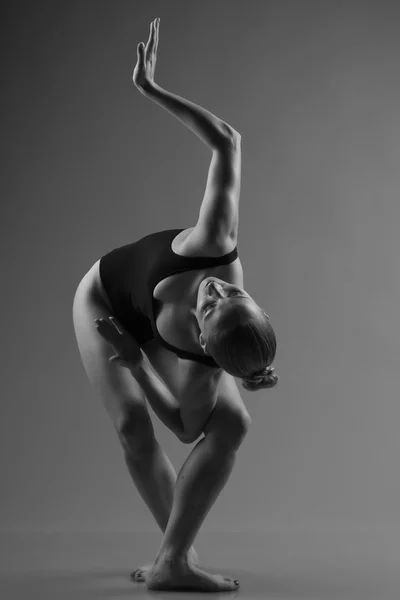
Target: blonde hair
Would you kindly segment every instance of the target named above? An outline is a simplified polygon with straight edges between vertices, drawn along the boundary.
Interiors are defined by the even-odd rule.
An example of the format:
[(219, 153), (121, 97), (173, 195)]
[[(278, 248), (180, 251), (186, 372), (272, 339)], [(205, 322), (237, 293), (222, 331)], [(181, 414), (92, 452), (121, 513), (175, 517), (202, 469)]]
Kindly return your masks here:
[(276, 336), (268, 315), (260, 308), (258, 313), (244, 316), (242, 312), (237, 322), (229, 326), (217, 327), (208, 334), (206, 341), (207, 350), (221, 368), (230, 374), (243, 380), (242, 385), (246, 390), (253, 391), (264, 388), (274, 387), (278, 382), (279, 378), (275, 373), (274, 368), (270, 366), (275, 357), (277, 345)]

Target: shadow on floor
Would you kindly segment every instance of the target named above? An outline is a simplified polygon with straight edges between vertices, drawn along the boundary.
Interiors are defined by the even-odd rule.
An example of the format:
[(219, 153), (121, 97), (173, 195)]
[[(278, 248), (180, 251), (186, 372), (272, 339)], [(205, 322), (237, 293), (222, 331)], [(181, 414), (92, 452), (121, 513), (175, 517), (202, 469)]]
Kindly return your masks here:
[[(25, 597), (30, 600), (85, 600), (95, 598), (111, 600), (126, 598), (160, 600), (186, 599), (204, 597), (204, 593), (184, 591), (180, 592), (149, 591), (145, 584), (132, 582), (127, 571), (120, 569), (105, 569), (97, 568), (86, 572), (59, 570), (50, 572), (38, 571), (3, 575), (0, 584), (0, 597), (6, 600), (23, 600)], [(276, 600), (365, 600), (369, 598), (376, 600), (398, 600), (398, 590), (384, 589), (383, 583), (370, 574), (368, 578), (358, 578), (349, 568), (348, 579), (343, 579), (343, 572), (335, 579), (334, 575), (325, 573), (295, 576), (282, 573), (281, 575), (256, 572), (235, 569), (231, 571), (225, 568), (220, 570), (204, 565), (204, 569), (214, 573), (222, 572), (227, 576), (239, 579), (241, 586), (239, 590), (234, 592), (210, 593), (205, 597), (227, 599), (239, 597), (249, 599)]]

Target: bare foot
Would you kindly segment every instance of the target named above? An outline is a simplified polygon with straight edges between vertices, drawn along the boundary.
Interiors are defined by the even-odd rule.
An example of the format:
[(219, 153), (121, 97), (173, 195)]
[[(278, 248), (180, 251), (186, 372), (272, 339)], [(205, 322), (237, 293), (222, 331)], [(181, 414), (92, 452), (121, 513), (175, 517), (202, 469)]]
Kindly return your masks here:
[[(145, 565), (134, 570), (131, 574), (131, 580), (137, 582), (146, 582), (146, 577), (149, 571), (153, 567), (153, 563), (148, 563), (150, 564)], [(197, 552), (192, 545), (188, 553), (188, 559), (189, 563), (195, 566), (199, 564), (199, 558)]]
[(217, 592), (238, 590), (240, 582), (236, 582), (230, 578), (219, 575), (210, 574), (185, 560), (179, 561), (169, 560), (164, 557), (164, 559), (159, 558), (147, 574), (146, 583), (148, 589), (159, 590), (180, 590), (208, 592)]

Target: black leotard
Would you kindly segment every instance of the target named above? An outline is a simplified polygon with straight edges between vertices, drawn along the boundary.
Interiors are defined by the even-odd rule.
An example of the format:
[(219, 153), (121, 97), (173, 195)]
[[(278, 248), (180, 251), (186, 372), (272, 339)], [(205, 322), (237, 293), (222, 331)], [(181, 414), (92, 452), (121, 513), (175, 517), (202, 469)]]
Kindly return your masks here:
[(184, 229), (169, 229), (150, 234), (132, 243), (114, 249), (100, 258), (100, 275), (103, 285), (112, 305), (116, 317), (136, 339), (141, 347), (148, 340), (156, 338), (162, 346), (173, 352), (179, 357), (199, 362), (218, 369), (218, 365), (212, 357), (205, 354), (201, 355), (176, 348), (164, 340), (159, 334), (155, 324), (157, 304), (162, 303), (153, 297), (153, 291), (159, 281), (175, 273), (191, 270), (208, 268), (232, 263), (238, 256), (237, 246), (232, 252), (220, 257), (184, 257), (177, 254), (171, 248), (172, 240)]

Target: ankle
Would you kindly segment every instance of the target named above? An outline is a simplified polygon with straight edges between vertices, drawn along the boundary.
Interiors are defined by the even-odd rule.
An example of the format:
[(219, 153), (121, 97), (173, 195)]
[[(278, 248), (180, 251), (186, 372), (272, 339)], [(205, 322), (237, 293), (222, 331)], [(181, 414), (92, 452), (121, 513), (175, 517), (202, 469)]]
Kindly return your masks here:
[(176, 549), (170, 547), (161, 550), (156, 556), (155, 563), (163, 564), (167, 564), (172, 567), (177, 566), (188, 565), (189, 561), (188, 551), (179, 551)]

